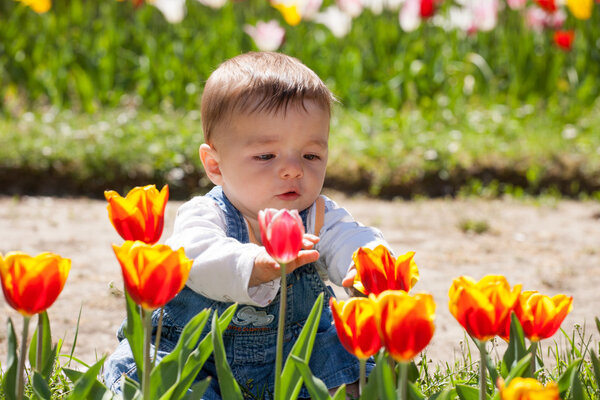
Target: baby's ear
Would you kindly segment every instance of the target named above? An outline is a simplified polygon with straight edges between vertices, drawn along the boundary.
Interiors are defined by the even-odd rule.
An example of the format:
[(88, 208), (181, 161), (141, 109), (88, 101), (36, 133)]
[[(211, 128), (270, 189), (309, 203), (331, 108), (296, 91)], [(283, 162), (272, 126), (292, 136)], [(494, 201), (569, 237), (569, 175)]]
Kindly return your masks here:
[(202, 163), (205, 170), (206, 174), (213, 184), (218, 185), (222, 185), (222, 176), (219, 165), (219, 158), (218, 154), (215, 149), (211, 146), (205, 143), (200, 146), (199, 151), (199, 155)]

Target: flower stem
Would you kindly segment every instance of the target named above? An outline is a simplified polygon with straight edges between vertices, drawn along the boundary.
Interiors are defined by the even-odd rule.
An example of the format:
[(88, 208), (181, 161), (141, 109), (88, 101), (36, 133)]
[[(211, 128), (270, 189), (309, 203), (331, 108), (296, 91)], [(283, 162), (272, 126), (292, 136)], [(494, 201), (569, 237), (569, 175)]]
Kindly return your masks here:
[(28, 333), (29, 327), (30, 317), (23, 317), (23, 325), (21, 343), (21, 348), (19, 356), (19, 360), (17, 370), (17, 382), (16, 387), (17, 391), (16, 395), (17, 400), (22, 400), (24, 395), (24, 388), (25, 362), (28, 340)]
[(160, 313), (159, 319), (157, 327), (157, 330), (155, 342), (155, 350), (152, 362), (152, 369), (155, 366), (159, 347), (162, 329), (162, 325), (164, 313), (164, 307), (162, 307)]
[(408, 372), (408, 362), (399, 362), (399, 375), (398, 380), (397, 395), (398, 399), (403, 400), (407, 400)]
[(151, 322), (151, 318), (152, 312), (142, 308), (142, 314), (144, 334), (144, 358), (143, 365), (142, 388), (143, 400), (150, 400), (150, 373), (152, 368), (151, 361), (150, 349), (152, 330)]
[(487, 353), (485, 345), (487, 343), (484, 341), (478, 341), (478, 345), (480, 354), (480, 358), (479, 391), (479, 396), (480, 400), (486, 400), (487, 379), (486, 372), (487, 374), (486, 363), (486, 357)]
[(366, 359), (360, 358), (359, 359), (359, 364), (360, 368), (359, 377), (359, 394), (362, 394), (362, 392), (366, 384)]
[(41, 373), (42, 371), (42, 364), (41, 366), (42, 360), (43, 338), (43, 332), (42, 313), (39, 313), (38, 316), (37, 342), (36, 361), (36, 367), (37, 371)]
[(281, 382), (280, 383), (282, 369), (283, 347), (283, 341), (285, 325), (285, 319), (287, 296), (286, 269), (286, 264), (280, 264), (281, 275), (280, 294), (280, 304), (278, 326), (277, 334), (276, 351), (275, 376), (275, 400), (282, 400), (282, 395), (280, 386)]
[(530, 374), (532, 378), (535, 378), (536, 362), (536, 355), (538, 346), (538, 342), (536, 341), (532, 341), (531, 344), (531, 351), (530, 370)]

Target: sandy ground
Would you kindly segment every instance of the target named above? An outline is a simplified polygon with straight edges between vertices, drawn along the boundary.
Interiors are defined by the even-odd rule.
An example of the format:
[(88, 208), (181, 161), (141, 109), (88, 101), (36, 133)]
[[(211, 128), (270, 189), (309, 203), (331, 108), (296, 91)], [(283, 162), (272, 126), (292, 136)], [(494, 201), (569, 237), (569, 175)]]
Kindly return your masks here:
[[(482, 199), (402, 201), (387, 202), (360, 198), (347, 198), (337, 192), (329, 195), (342, 204), (360, 221), (380, 228), (397, 253), (414, 250), (421, 277), (414, 290), (432, 293), (437, 303), (435, 335), (426, 353), (434, 364), (457, 359), (464, 336), (462, 329), (449, 313), (447, 293), (453, 278), (466, 274), (478, 279), (487, 274), (504, 274), (512, 285), (522, 282), (524, 289), (534, 289), (546, 294), (564, 293), (574, 297), (574, 309), (562, 326), (569, 334), (575, 325), (584, 325), (588, 336), (595, 332), (594, 317), (600, 315), (600, 204), (594, 202), (486, 200)], [(122, 242), (108, 221), (105, 201), (84, 199), (33, 198), (27, 197), (18, 199), (0, 197), (0, 253), (18, 250), (34, 255), (44, 251), (50, 251), (72, 259), (72, 268), (63, 293), (49, 310), (54, 340), (64, 340), (62, 354), (71, 352), (78, 313), (82, 309), (75, 356), (88, 364), (113, 350), (117, 344), (115, 332), (125, 314), (123, 298), (111, 286), (122, 288), (120, 269), (110, 245)], [(6, 360), (6, 319), (10, 316), (15, 322), (17, 331), (21, 330), (21, 318), (1, 298), (2, 325), (0, 329), (0, 363)], [(169, 236), (175, 212), (180, 203), (171, 201), (167, 207), (164, 239)], [(485, 223), (490, 228), (480, 235), (460, 229), (466, 222)], [(562, 336), (558, 334), (545, 343), (562, 342)], [(599, 340), (596, 332), (593, 341)]]

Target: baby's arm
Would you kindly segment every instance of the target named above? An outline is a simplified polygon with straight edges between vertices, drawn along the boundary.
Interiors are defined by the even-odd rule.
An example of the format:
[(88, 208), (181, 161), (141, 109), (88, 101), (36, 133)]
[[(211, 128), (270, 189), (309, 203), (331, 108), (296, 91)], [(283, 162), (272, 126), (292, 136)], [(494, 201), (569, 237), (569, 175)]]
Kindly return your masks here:
[(373, 249), (379, 245), (383, 245), (389, 249), (390, 247), (379, 230), (375, 228), (363, 225), (356, 221), (347, 210), (338, 206), (334, 201), (326, 198), (324, 223), (320, 233), (320, 242), (315, 246), (322, 256), (319, 262), (325, 263), (330, 280), (335, 284), (346, 287), (351, 287), (356, 273), (352, 258), (353, 253), (360, 247), (367, 247)]
[(249, 283), (254, 269), (255, 258), (264, 251), (264, 248), (252, 243), (242, 243), (227, 236), (225, 219), (221, 210), (211, 199), (203, 197), (196, 197), (181, 206), (178, 210), (172, 236), (167, 240), (167, 244), (176, 249), (183, 247), (187, 256), (194, 261), (186, 285), (196, 292), (204, 296), (215, 300), (227, 302), (235, 302), (265, 306), (276, 294), (278, 287), (272, 283), (260, 284), (250, 287)]

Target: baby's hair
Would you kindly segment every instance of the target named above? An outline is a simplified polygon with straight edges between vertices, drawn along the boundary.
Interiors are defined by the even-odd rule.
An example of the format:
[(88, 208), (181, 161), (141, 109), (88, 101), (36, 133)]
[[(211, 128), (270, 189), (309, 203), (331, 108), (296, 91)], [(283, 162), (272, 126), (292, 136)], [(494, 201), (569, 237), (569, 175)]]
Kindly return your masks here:
[(249, 52), (230, 59), (222, 63), (210, 76), (206, 83), (201, 100), (201, 113), (205, 142), (211, 144), (211, 140), (215, 126), (225, 121), (236, 113), (273, 112), (286, 111), (289, 105), (305, 108), (304, 100), (311, 100), (331, 114), (331, 104), (337, 100), (319, 77), (309, 68), (295, 58), (280, 53), (270, 52)]

